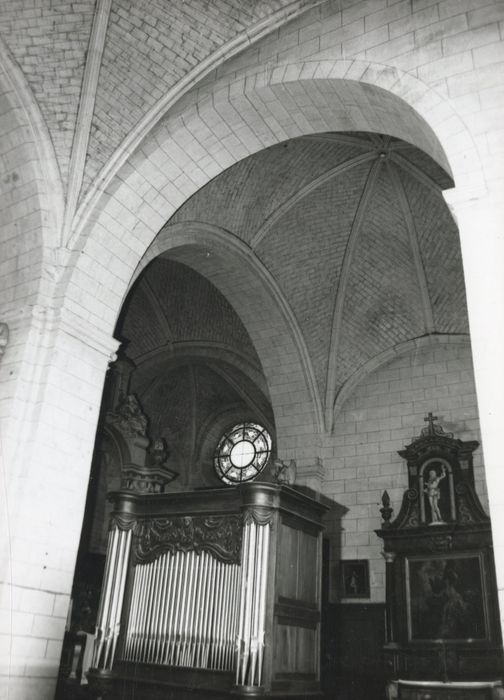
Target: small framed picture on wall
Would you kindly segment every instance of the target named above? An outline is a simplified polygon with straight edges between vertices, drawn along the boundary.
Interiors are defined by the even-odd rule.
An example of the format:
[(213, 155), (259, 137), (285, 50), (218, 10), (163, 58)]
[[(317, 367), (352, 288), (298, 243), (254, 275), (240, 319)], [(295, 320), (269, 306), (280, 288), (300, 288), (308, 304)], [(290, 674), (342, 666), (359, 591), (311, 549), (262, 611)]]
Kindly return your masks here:
[(340, 563), (340, 594), (341, 598), (370, 598), (369, 568), (369, 564), (368, 560), (342, 560)]

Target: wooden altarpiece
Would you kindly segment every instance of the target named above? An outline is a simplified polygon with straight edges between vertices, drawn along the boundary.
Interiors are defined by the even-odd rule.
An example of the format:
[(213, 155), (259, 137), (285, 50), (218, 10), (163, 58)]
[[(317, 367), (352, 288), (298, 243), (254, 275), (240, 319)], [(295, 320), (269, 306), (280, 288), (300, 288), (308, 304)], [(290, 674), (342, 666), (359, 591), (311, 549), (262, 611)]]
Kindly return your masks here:
[(473, 700), (501, 697), (500, 681), (503, 675), (502, 652), (490, 521), (480, 503), (474, 487), (473, 453), (479, 446), (478, 442), (457, 440), (434, 422), (438, 419), (429, 414), (425, 420), (429, 423), (420, 436), (398, 453), (407, 463), (409, 487), (404, 494), (399, 514), (393, 521), (388, 493), (383, 494), (382, 527), (376, 534), (383, 539), (386, 564), (386, 643), (384, 649), (384, 659), (390, 679), (388, 695), (409, 700), (467, 698)]

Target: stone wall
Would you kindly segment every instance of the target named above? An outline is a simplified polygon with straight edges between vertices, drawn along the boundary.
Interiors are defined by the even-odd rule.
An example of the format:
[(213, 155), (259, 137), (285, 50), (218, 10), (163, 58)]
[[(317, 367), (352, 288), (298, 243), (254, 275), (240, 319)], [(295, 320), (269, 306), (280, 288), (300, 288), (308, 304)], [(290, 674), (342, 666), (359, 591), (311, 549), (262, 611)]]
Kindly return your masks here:
[[(383, 542), (373, 532), (380, 527), (381, 496), (384, 490), (388, 491), (394, 511), (393, 518), (398, 514), (404, 491), (408, 486), (406, 463), (396, 452), (419, 436), (428, 412), (432, 411), (446, 432), (453, 432), (455, 438), (463, 440), (481, 440), (471, 352), (467, 342), (447, 342), (424, 347), (397, 358), (368, 375), (356, 388), (352, 396), (344, 404), (335, 422), (334, 437), (323, 447), (325, 474), (324, 494), (348, 509), (342, 520), (342, 531), (337, 530), (335, 523), (329, 525), (332, 547), (332, 559), (370, 559), (371, 602), (380, 602), (385, 600), (385, 564), (381, 554)], [(481, 446), (474, 454), (476, 491), (488, 513), (488, 506)], [(336, 574), (333, 566), (332, 595), (334, 600), (338, 599)]]

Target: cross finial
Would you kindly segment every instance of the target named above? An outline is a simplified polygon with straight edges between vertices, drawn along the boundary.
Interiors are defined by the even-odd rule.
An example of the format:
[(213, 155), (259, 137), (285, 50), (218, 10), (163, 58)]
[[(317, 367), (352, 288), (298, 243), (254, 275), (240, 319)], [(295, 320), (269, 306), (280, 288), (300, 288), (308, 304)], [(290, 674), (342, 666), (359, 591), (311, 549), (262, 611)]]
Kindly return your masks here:
[(424, 419), (425, 422), (428, 422), (428, 434), (433, 435), (435, 434), (434, 421), (438, 420), (438, 416), (433, 416), (432, 412), (429, 412), (428, 415)]

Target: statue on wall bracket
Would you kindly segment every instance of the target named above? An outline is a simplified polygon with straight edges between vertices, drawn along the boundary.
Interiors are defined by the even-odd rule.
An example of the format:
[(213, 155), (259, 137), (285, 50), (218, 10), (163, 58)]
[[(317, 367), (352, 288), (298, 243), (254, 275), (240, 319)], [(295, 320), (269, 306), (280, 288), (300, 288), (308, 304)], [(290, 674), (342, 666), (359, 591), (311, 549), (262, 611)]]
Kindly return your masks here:
[(120, 350), (117, 360), (111, 365), (106, 395), (106, 402), (105, 423), (108, 428), (114, 430), (120, 435), (125, 448), (121, 469), (121, 488), (139, 493), (163, 493), (166, 485), (176, 479), (179, 474), (168, 467), (169, 450), (163, 437), (150, 438), (149, 429), (149, 421), (137, 396), (129, 390), (134, 365)]

